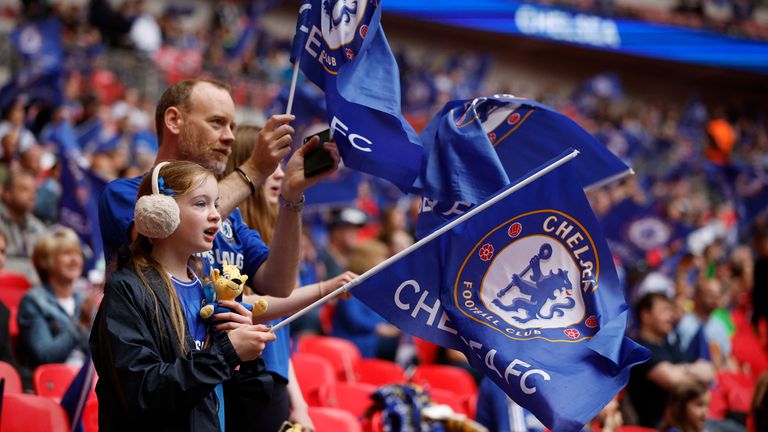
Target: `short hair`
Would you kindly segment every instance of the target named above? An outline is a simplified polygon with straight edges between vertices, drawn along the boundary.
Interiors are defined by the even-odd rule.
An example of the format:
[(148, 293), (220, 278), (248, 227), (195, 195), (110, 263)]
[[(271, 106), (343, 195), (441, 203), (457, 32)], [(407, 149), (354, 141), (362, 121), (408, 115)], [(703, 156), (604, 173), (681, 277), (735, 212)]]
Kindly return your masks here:
[(32, 259), (33, 264), (40, 278), (43, 283), (48, 283), (53, 265), (53, 259), (54, 255), (62, 250), (69, 249), (75, 249), (82, 254), (81, 240), (73, 229), (62, 227), (54, 232), (45, 234), (37, 240), (33, 248)]
[(223, 90), (230, 91), (230, 87), (226, 84), (220, 81), (204, 79), (189, 79), (170, 85), (163, 93), (159, 99), (155, 111), (155, 120), (156, 132), (159, 144), (162, 144), (162, 140), (164, 121), (164, 115), (168, 108), (172, 107), (176, 107), (180, 109), (184, 112), (189, 112), (191, 108), (190, 101), (192, 91), (197, 84), (202, 83), (208, 83)]
[(665, 294), (658, 292), (651, 292), (644, 295), (636, 302), (635, 307), (635, 313), (639, 322), (642, 311), (650, 311), (657, 299), (671, 304), (673, 302)]
[(26, 176), (34, 178), (38, 177), (35, 171), (28, 168), (15, 168), (7, 173), (5, 178), (3, 182), (3, 191), (9, 191), (15, 186), (17, 178), (22, 176)]

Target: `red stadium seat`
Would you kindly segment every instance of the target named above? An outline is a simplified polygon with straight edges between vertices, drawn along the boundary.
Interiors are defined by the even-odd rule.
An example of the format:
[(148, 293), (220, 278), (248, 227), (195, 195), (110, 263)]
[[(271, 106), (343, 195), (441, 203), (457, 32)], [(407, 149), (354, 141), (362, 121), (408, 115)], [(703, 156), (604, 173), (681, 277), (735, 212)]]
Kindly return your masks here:
[(23, 274), (9, 271), (0, 271), (0, 299), (9, 309), (18, 307), (18, 305), (26, 292), (30, 287), (30, 283)]
[(291, 358), (298, 383), (300, 387), (305, 400), (309, 406), (333, 406), (336, 400), (335, 387), (336, 381), (333, 369), (330, 363), (324, 358), (313, 354), (298, 352), (293, 354)]
[(77, 374), (79, 370), (69, 365), (57, 363), (38, 365), (33, 374), (33, 385), (35, 392), (38, 396), (47, 397), (59, 402)]
[(0, 431), (5, 432), (68, 432), (70, 427), (66, 412), (59, 404), (50, 399), (30, 394), (5, 394), (2, 402), (3, 414), (0, 423)]
[(98, 399), (94, 397), (90, 398), (86, 404), (83, 414), (82, 420), (85, 428), (85, 432), (98, 432)]
[(334, 369), (335, 375), (339, 381), (350, 382), (354, 382), (355, 378), (354, 372), (357, 362), (361, 359), (361, 355), (357, 346), (351, 342), (344, 339), (326, 336), (304, 336), (299, 339), (298, 346), (298, 352), (314, 354), (326, 358), (330, 363)]
[(19, 331), (18, 323), (17, 319), (18, 313), (18, 306), (10, 306), (9, 309), (9, 334), (13, 343), (11, 344), (15, 343), (15, 340), (18, 335)]
[(314, 425), (317, 432), (363, 432), (360, 423), (353, 415), (346, 411), (340, 409), (316, 407), (309, 407), (309, 415)]
[(393, 362), (379, 359), (369, 359), (363, 358), (358, 361), (355, 368), (355, 373), (357, 382), (365, 383), (379, 386), (391, 384), (406, 383), (405, 373), (400, 366)]
[(4, 392), (6, 394), (13, 393), (15, 394), (23, 392), (20, 375), (16, 369), (10, 364), (6, 362), (0, 361), (0, 379), (5, 379)]
[(465, 370), (458, 367), (446, 365), (422, 365), (415, 368), (411, 381), (416, 384), (428, 387), (428, 389), (436, 389), (447, 390), (455, 393), (462, 398), (464, 406), (464, 412), (470, 416), (474, 415), (475, 406), (478, 392), (477, 385), (471, 374)]
[(363, 417), (366, 411), (373, 403), (370, 396), (376, 391), (377, 387), (373, 385), (364, 383), (345, 383), (341, 382), (336, 384), (336, 407), (349, 412), (359, 418)]

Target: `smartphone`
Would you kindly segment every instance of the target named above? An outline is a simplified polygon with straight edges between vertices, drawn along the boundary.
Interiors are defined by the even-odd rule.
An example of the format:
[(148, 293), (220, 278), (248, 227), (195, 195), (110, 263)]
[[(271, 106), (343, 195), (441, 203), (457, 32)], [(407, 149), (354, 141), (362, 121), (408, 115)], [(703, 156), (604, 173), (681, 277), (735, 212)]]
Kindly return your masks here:
[(304, 145), (315, 136), (319, 136), (320, 140), (320, 144), (310, 150), (305, 154), (304, 161), (304, 174), (306, 178), (318, 175), (334, 167), (334, 161), (330, 154), (323, 148), (322, 143), (330, 141), (330, 129), (326, 129), (316, 134), (309, 136), (304, 139)]

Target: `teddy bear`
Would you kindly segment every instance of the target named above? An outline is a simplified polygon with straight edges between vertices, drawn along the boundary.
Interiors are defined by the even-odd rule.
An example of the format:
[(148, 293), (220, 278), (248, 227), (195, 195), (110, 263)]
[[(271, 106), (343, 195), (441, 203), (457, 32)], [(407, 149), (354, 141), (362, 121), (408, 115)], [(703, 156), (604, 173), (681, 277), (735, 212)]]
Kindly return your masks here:
[[(205, 321), (217, 314), (227, 312), (231, 312), (231, 309), (221, 306), (219, 302), (223, 300), (234, 300), (243, 293), (245, 284), (248, 279), (248, 275), (241, 275), (237, 266), (231, 265), (224, 261), (221, 270), (217, 269), (213, 269), (211, 273), (211, 283), (206, 286), (206, 299), (203, 300), (203, 305), (200, 310), (200, 315)], [(239, 302), (255, 316), (262, 314), (266, 312), (268, 305), (265, 299), (260, 299), (252, 305), (245, 303)]]

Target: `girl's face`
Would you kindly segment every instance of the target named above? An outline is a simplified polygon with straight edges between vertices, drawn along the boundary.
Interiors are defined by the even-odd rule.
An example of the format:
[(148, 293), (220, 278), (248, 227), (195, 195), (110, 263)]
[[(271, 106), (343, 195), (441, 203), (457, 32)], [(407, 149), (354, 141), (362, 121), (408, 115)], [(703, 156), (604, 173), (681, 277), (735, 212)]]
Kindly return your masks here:
[(710, 393), (706, 391), (706, 393), (690, 401), (686, 405), (686, 416), (691, 425), (695, 427), (697, 431), (703, 431), (705, 427), (707, 416), (710, 399)]
[(267, 178), (264, 184), (264, 194), (268, 203), (271, 205), (277, 205), (279, 200), (280, 190), (281, 184), (284, 177), (284, 172), (279, 164), (276, 169), (271, 176)]
[(50, 272), (50, 277), (57, 280), (68, 283), (74, 282), (82, 274), (84, 262), (82, 252), (79, 248), (72, 247), (57, 249), (53, 254)]
[(207, 175), (201, 184), (176, 197), (176, 200), (180, 210), (180, 224), (176, 231), (168, 237), (179, 251), (190, 254), (211, 250), (219, 225), (221, 218), (217, 208), (218, 204), (218, 183), (212, 175)]

